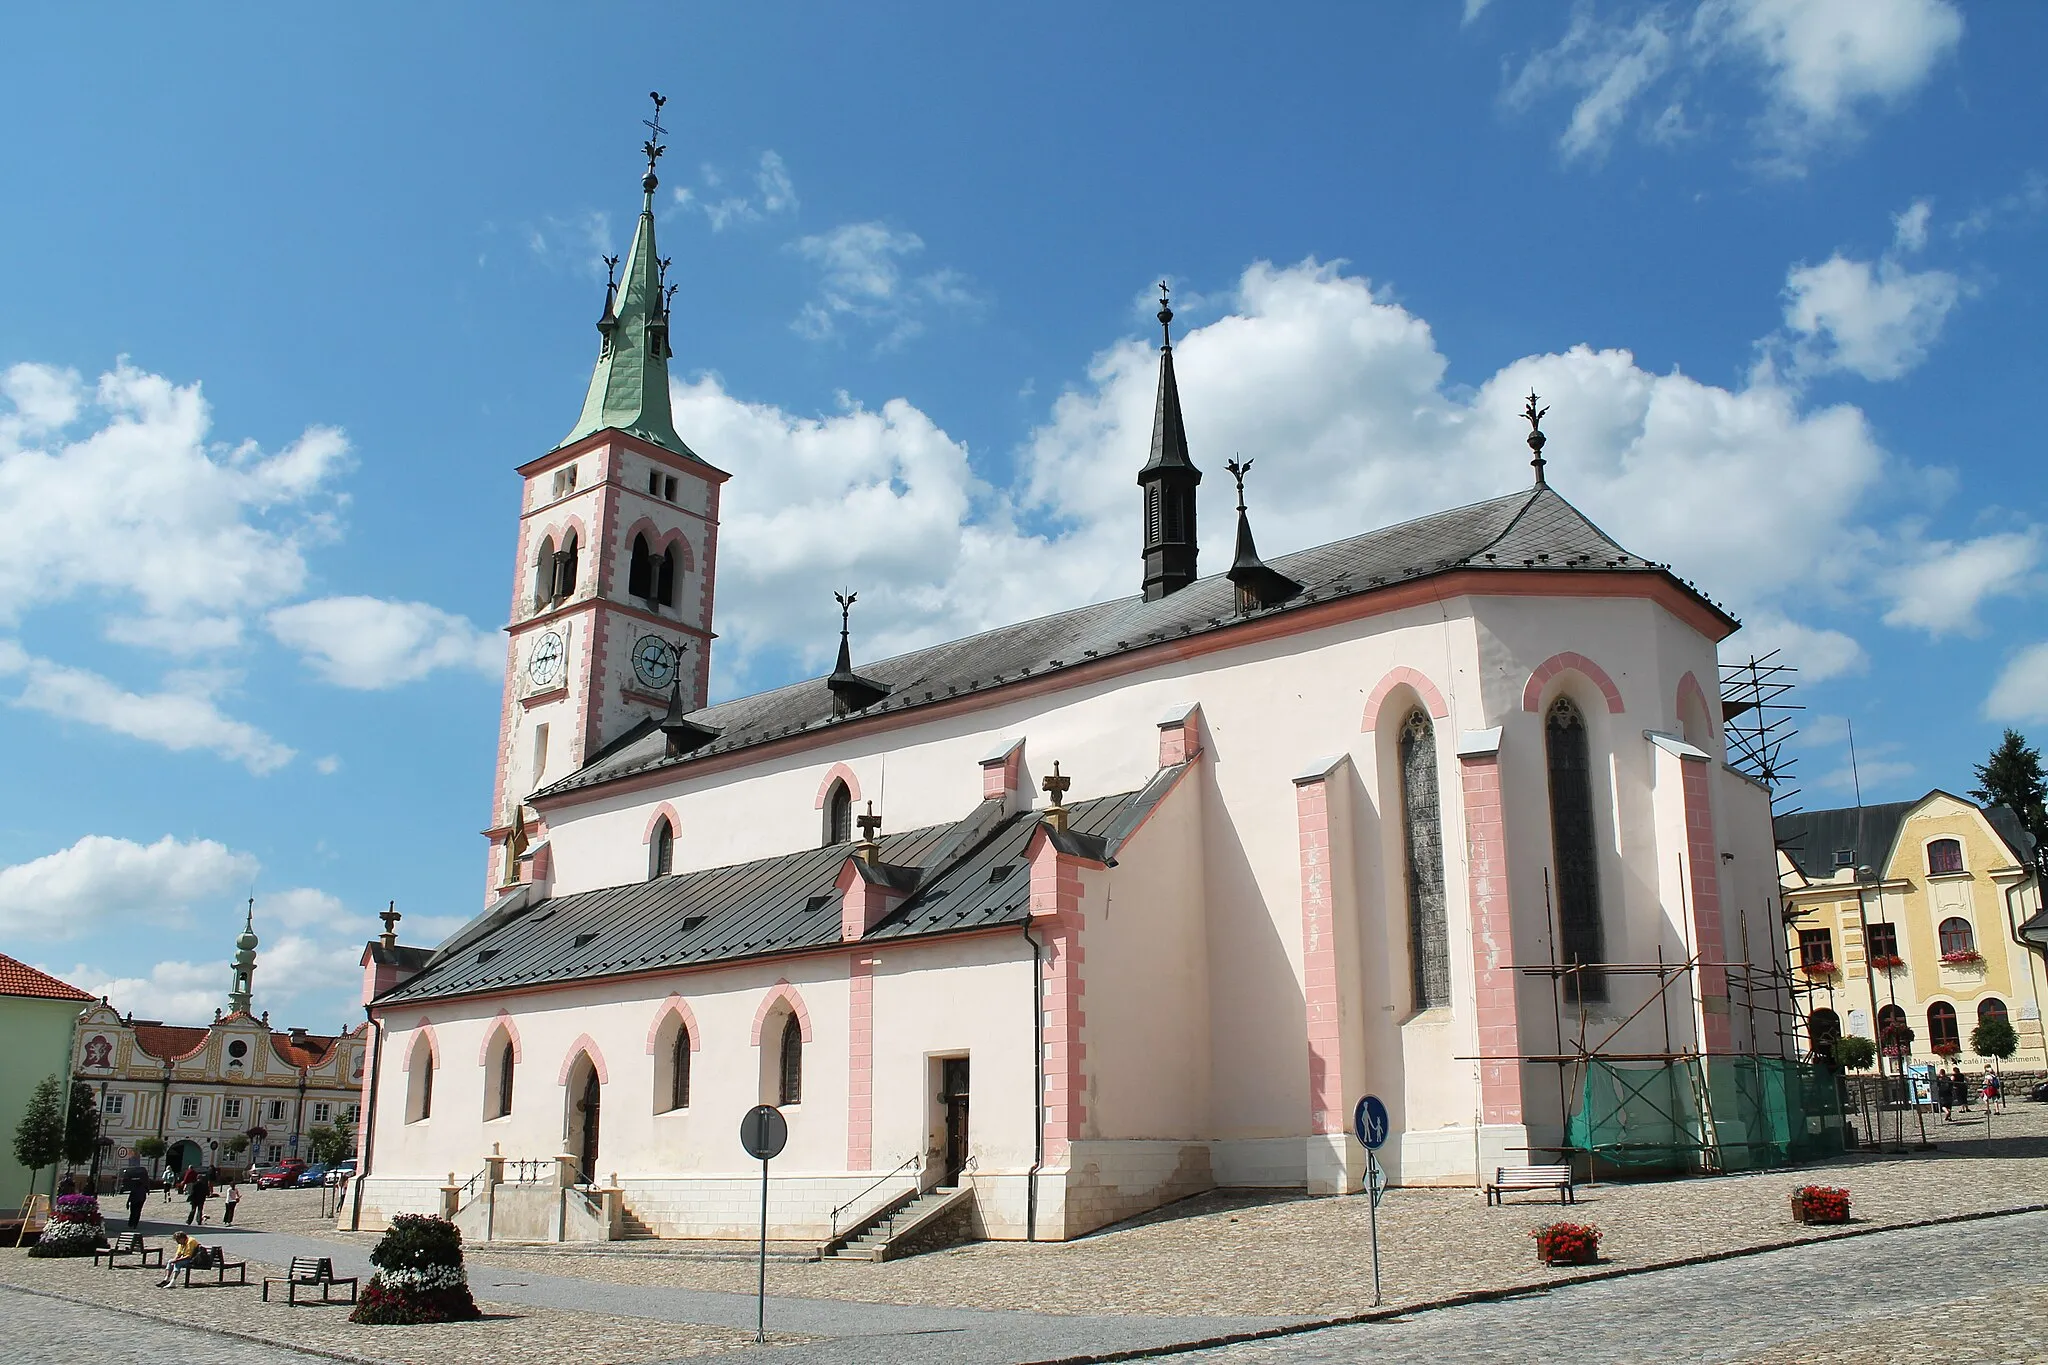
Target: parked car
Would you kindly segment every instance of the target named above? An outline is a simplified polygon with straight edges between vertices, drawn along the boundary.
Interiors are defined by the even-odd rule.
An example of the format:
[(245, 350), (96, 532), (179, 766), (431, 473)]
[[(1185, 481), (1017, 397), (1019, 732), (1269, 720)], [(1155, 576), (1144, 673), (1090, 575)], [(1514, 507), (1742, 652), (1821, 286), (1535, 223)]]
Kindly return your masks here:
[(352, 1158), (336, 1164), (328, 1169), (325, 1182), (332, 1185), (341, 1185), (354, 1178), (357, 1167), (357, 1160)]
[(297, 1183), (300, 1173), (306, 1169), (305, 1163), (295, 1160), (287, 1160), (272, 1167), (263, 1168), (258, 1174), (256, 1184), (259, 1189), (266, 1189), (290, 1187)]
[(323, 1184), (328, 1171), (326, 1165), (311, 1165), (303, 1168), (293, 1183), (299, 1188), (318, 1187)]
[(2029, 1099), (2034, 1102), (2048, 1102), (2048, 1081), (2043, 1081), (2033, 1086), (2029, 1093)]

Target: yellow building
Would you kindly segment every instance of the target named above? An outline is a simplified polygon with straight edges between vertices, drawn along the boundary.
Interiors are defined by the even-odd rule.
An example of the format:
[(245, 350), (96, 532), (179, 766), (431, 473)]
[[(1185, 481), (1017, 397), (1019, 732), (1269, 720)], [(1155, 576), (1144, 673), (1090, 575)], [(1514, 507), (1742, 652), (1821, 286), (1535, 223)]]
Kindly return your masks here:
[(1911, 1029), (1910, 1059), (1923, 1062), (1953, 1054), (1970, 1071), (1984, 1065), (1969, 1046), (1976, 1024), (2002, 1011), (2017, 1031), (2020, 1049), (2006, 1065), (2010, 1069), (2048, 1070), (2041, 1009), (2048, 987), (2043, 954), (2025, 945), (2019, 928), (2042, 911), (2041, 884), (2033, 869), (2035, 842), (2007, 807), (1988, 808), (1936, 789), (1916, 801), (1790, 814), (1775, 821), (1790, 956), (1796, 976), (1817, 988), (1803, 995), (1809, 1044), (1819, 1050), (1844, 1032), (1880, 1040), (1895, 1023)]

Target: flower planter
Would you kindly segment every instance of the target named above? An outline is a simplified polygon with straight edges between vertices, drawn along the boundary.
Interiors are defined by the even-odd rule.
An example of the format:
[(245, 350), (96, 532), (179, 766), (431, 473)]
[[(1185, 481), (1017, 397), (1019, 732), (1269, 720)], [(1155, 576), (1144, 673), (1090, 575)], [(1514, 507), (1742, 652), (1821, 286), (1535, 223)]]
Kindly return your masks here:
[(1595, 1226), (1561, 1223), (1532, 1230), (1531, 1235), (1535, 1240), (1537, 1257), (1540, 1264), (1551, 1266), (1571, 1266), (1596, 1264), (1599, 1258), (1600, 1230)]
[(1847, 1223), (1849, 1213), (1849, 1195), (1847, 1190), (1828, 1187), (1808, 1186), (1792, 1192), (1790, 1198), (1792, 1217), (1798, 1223), (1811, 1225)]

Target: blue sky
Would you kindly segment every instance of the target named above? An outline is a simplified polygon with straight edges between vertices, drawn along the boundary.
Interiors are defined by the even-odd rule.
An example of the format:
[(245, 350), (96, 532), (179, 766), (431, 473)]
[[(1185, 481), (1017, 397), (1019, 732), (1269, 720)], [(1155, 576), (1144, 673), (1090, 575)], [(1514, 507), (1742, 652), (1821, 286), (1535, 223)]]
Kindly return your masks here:
[(603, 267), (631, 228), (648, 89), (669, 95), (659, 233), (677, 282), (677, 427), (732, 479), (721, 551), (716, 692), (767, 686), (830, 661), (833, 586), (858, 586), (865, 657), (1137, 587), (1134, 500), (1154, 381), (1151, 281), (1175, 282), (1182, 382), (1215, 565), (1228, 529), (1220, 465), (1247, 455), (1261, 546), (1272, 554), (1521, 485), (1519, 393), (1544, 393), (1552, 482), (1633, 551), (1668, 560), (1747, 620), (1728, 653), (1779, 646), (1804, 669), (1803, 804), (1847, 802), (1845, 724), (1854, 720), (1867, 799), (1961, 786), (2005, 723), (2048, 729), (2041, 432), (2048, 9), (1924, 0), (1726, 0), (1661, 6), (1448, 0), (1397, 7), (1047, 6), (1001, 15), (963, 6), (353, 6), (323, 14), (43, 8), (0, 20), (17, 63), (6, 89), (0, 357), (0, 728), (14, 781), (0, 821), (0, 947), (154, 1017), (201, 1018), (222, 999), (242, 899), (254, 894), (264, 941), (256, 993), (279, 1021), (331, 1029), (353, 1016), (353, 955), (391, 898), (421, 936), (474, 910), (480, 886), (520, 463), (550, 448), (574, 419), (593, 355)]

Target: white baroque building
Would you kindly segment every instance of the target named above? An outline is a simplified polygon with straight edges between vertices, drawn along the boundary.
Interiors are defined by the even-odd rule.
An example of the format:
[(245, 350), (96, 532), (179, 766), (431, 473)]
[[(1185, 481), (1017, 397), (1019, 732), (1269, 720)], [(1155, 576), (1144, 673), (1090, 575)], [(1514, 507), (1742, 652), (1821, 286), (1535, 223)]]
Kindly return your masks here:
[(1627, 553), (1547, 485), (1537, 425), (1530, 487), (1263, 563), (1240, 508), (1237, 558), (1222, 576), (1196, 572), (1197, 483), (1166, 343), (1152, 450), (1135, 468), (1144, 570), (1133, 595), (855, 667), (845, 642), (833, 675), (706, 707), (720, 485), (726, 478), (673, 430), (651, 164), (636, 236), (600, 323), (601, 352), (581, 419), (558, 446), (525, 465), (485, 912), (435, 950), (375, 941), (363, 957), (375, 1037), (355, 1222), (474, 1201), (491, 1158), (554, 1162), (660, 1235), (751, 1236), (760, 1174), (736, 1136), (750, 1106), (779, 1104), (791, 1135), (774, 1168), (772, 1236), (822, 1238), (876, 1198), (961, 1181), (983, 1236), (1060, 1240), (1214, 1185), (1356, 1190), (1365, 1154), (1348, 1132), (1353, 1103), (1369, 1090), (1388, 1102), (1395, 1132), (1381, 1155), (1396, 1182), (1462, 1184), (1563, 1142), (1559, 1068), (1521, 1059), (1560, 1051), (1553, 980), (1516, 964), (1700, 960), (1690, 1006), (1635, 1013), (1655, 979), (1589, 976), (1585, 1014), (1616, 1050), (1778, 1051), (1781, 1040), (1732, 1003), (1722, 963), (1769, 963), (1781, 937), (1768, 792), (1724, 763), (1715, 648), (1738, 623), (1664, 568)]

